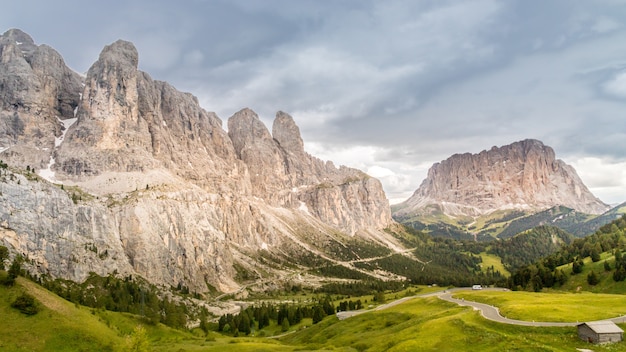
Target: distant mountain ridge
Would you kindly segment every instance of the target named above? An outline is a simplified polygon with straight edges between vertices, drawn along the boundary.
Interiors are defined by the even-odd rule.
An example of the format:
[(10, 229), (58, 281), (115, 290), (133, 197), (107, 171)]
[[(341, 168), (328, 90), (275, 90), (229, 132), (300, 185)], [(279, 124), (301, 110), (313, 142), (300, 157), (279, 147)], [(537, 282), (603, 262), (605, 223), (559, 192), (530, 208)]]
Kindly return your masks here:
[(495, 147), (477, 154), (457, 154), (431, 167), (425, 180), (410, 198), (397, 206), (394, 215), (403, 216), (417, 212), (431, 205), (439, 206), (446, 215), (481, 215), (498, 210), (511, 209), (530, 209), (541, 210), (560, 205), (591, 214), (600, 214), (610, 208), (593, 195), (582, 182), (573, 168), (562, 161), (556, 159), (553, 149), (536, 140), (528, 139), (500, 147)]
[[(393, 206), (392, 212), (395, 220), (419, 229), (433, 230), (442, 233), (448, 232), (453, 237), (463, 238), (484, 234), (493, 236), (499, 234), (512, 220), (557, 207), (564, 207), (575, 210), (580, 213), (595, 215), (605, 213), (610, 208), (591, 193), (578, 176), (574, 168), (555, 158), (554, 150), (537, 140), (528, 139), (500, 147), (494, 147), (476, 154), (457, 154), (431, 167), (426, 178), (412, 196), (404, 202)], [(527, 230), (532, 227), (520, 227), (519, 231)]]

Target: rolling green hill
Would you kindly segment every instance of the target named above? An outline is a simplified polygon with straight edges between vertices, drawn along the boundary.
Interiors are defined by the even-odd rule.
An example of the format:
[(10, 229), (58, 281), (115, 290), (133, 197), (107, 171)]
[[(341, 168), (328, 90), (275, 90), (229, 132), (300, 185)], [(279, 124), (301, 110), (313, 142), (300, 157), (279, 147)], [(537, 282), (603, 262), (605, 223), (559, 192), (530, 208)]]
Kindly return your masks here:
[[(508, 279), (508, 286), (513, 289), (526, 289), (539, 291), (545, 288), (553, 288), (567, 290), (584, 290), (596, 292), (626, 293), (626, 286), (622, 285), (626, 277), (626, 256), (622, 255), (622, 251), (626, 250), (626, 214), (619, 219), (603, 226), (592, 235), (584, 238), (576, 239), (558, 251), (518, 270)], [(593, 273), (593, 277), (589, 277)]]
[(488, 251), (500, 257), (502, 262), (508, 271), (512, 271), (524, 266), (532, 263), (561, 249), (562, 246), (570, 243), (575, 239), (572, 235), (556, 227), (543, 225), (523, 232), (504, 240), (492, 242)]

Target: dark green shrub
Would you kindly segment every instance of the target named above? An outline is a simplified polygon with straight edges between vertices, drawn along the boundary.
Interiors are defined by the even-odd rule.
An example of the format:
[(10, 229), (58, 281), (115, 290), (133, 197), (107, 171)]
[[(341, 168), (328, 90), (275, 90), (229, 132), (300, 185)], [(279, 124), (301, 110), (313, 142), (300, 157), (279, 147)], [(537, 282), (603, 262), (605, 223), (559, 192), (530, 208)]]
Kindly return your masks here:
[(24, 293), (17, 297), (15, 301), (11, 305), (12, 307), (19, 310), (24, 314), (29, 315), (33, 315), (39, 313), (39, 306), (37, 302), (34, 297), (26, 293)]

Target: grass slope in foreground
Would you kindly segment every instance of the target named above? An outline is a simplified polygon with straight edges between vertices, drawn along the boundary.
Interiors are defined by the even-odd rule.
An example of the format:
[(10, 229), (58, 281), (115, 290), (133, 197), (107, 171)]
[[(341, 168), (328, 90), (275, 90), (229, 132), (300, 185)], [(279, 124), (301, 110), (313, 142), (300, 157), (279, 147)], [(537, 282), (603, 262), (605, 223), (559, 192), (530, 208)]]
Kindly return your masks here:
[[(312, 350), (365, 351), (546, 351), (574, 351), (578, 348), (590, 348), (589, 344), (578, 339), (576, 329), (572, 327), (567, 328), (525, 327), (496, 323), (483, 319), (479, 312), (431, 297), (432, 298), (417, 298), (387, 310), (368, 313), (338, 322), (329, 318), (314, 326), (282, 338), (285, 343), (304, 346)], [(593, 346), (593, 351), (626, 351), (626, 345), (619, 344), (611, 346)]]
[[(184, 345), (201, 346), (207, 337), (200, 338), (188, 332), (175, 330), (161, 324), (153, 325), (146, 324), (141, 317), (125, 313), (120, 313), (93, 309), (73, 304), (50, 292), (33, 282), (20, 277), (14, 286), (8, 287), (0, 285), (0, 351), (113, 351), (132, 351), (138, 335), (137, 328), (141, 327), (145, 342), (149, 347), (148, 351), (177, 351), (181, 348), (171, 349), (171, 345), (184, 341), (192, 341)], [(36, 299), (40, 311), (34, 315), (26, 315), (11, 307), (11, 303), (25, 291)]]
[[(232, 338), (210, 332), (207, 336), (197, 330), (191, 332), (174, 330), (161, 325), (144, 325), (148, 351), (303, 351), (307, 350), (336, 351), (522, 351), (573, 351), (577, 348), (590, 348), (596, 351), (626, 351), (626, 343), (603, 346), (590, 345), (578, 339), (575, 328), (542, 328), (524, 327), (501, 324), (486, 320), (480, 316), (479, 312), (431, 297), (427, 298), (416, 298), (387, 310), (371, 312), (341, 321), (334, 316), (328, 317), (319, 323), (286, 335), (279, 339), (256, 337)], [(19, 278), (16, 286), (8, 288), (0, 285), (0, 351), (128, 351), (136, 326), (142, 324), (141, 318), (133, 315), (91, 309), (75, 305), (64, 300), (29, 281)], [(37, 315), (27, 316), (10, 307), (10, 303), (23, 292), (27, 292), (35, 297), (41, 304), (41, 309)], [(533, 299), (519, 299), (528, 306), (533, 305)], [(512, 292), (500, 292), (502, 299)], [(572, 312), (577, 307), (569, 307)]]
[[(103, 322), (92, 316), (89, 310), (75, 307), (72, 303), (65, 301), (28, 280), (18, 278), (16, 285), (12, 287), (0, 286), (0, 350), (5, 351), (78, 351), (82, 350), (103, 351), (112, 351), (123, 344), (123, 339)], [(40, 310), (36, 315), (28, 316), (11, 307), (11, 303), (23, 292), (27, 292), (39, 302)]]

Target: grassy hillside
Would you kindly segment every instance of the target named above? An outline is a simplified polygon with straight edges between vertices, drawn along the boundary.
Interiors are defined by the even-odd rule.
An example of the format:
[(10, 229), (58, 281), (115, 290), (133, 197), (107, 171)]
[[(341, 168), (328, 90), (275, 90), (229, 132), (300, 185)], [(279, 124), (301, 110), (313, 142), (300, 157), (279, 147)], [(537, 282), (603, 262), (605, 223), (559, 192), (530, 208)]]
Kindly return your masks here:
[[(291, 327), (289, 333), (277, 339), (261, 337), (230, 337), (211, 332), (206, 335), (197, 329), (191, 332), (170, 329), (163, 325), (145, 325), (140, 317), (129, 314), (90, 309), (70, 303), (27, 280), (19, 278), (15, 287), (0, 286), (0, 351), (129, 351), (135, 341), (147, 342), (140, 351), (301, 351), (307, 350), (331, 351), (450, 351), (469, 350), (492, 351), (512, 350), (521, 351), (572, 351), (578, 348), (589, 348), (588, 344), (578, 339), (575, 328), (540, 328), (513, 326), (491, 322), (482, 318), (479, 313), (469, 308), (442, 301), (436, 298), (415, 298), (384, 311), (374, 311), (341, 321), (331, 315), (315, 325), (308, 324)], [(542, 318), (542, 309), (527, 309), (537, 305), (537, 297), (526, 297), (532, 293), (497, 292), (502, 296), (494, 296), (495, 303), (514, 306), (537, 315), (524, 316), (529, 320)], [(41, 310), (36, 315), (26, 316), (9, 305), (21, 292), (28, 292), (38, 300)], [(604, 295), (570, 295), (581, 297), (588, 306), (606, 309), (607, 304), (615, 309), (626, 310), (620, 295), (617, 302), (611, 294), (603, 305), (598, 304), (597, 298), (604, 300)], [(565, 320), (572, 318), (581, 302), (573, 300), (563, 300), (560, 295), (557, 299), (562, 306)], [(626, 351), (626, 343), (608, 346), (593, 346), (593, 351)]]
[[(200, 346), (206, 339), (187, 332), (169, 328), (161, 324), (153, 325), (148, 324), (139, 316), (102, 310), (96, 310), (71, 303), (48, 291), (35, 283), (23, 278), (18, 278), (15, 285), (10, 288), (0, 284), (0, 351), (129, 351), (142, 339), (151, 350), (160, 351), (171, 351), (187, 345)], [(40, 311), (34, 315), (26, 315), (11, 306), (12, 302), (25, 291), (36, 299)]]
[(621, 218), (601, 227), (597, 232), (590, 236), (580, 239), (576, 239), (560, 250), (532, 264), (522, 267), (510, 276), (507, 284), (509, 288), (539, 291), (545, 288), (552, 288), (564, 290), (582, 290), (596, 292), (606, 292), (622, 293), (626, 292), (626, 257), (622, 253), (626, 248), (626, 215)]
[[(16, 285), (12, 287), (7, 287), (0, 285), (0, 326), (0, 350), (7, 351), (112, 351), (120, 350), (126, 342), (124, 338), (101, 321), (87, 309), (77, 307), (27, 280), (18, 277)], [(24, 292), (28, 292), (39, 302), (40, 310), (36, 315), (28, 316), (11, 307), (11, 303)]]
[[(341, 321), (328, 318), (321, 323), (280, 339), (289, 345), (302, 345), (307, 349), (316, 350), (361, 351), (470, 351), (574, 351), (578, 348), (589, 348), (588, 344), (578, 339), (575, 328), (538, 328), (507, 325), (485, 320), (478, 312), (468, 308), (445, 302), (434, 298), (417, 298), (387, 310), (368, 313)], [(593, 346), (594, 351), (625, 351), (626, 346), (620, 344), (616, 346)]]
[[(559, 290), (571, 292), (587, 291), (588, 292), (616, 294), (626, 294), (626, 281), (614, 281), (613, 276), (615, 269), (615, 257), (612, 253), (606, 252), (601, 254), (601, 260), (594, 263), (589, 257), (583, 260), (584, 264), (580, 273), (570, 276), (567, 282), (560, 286)], [(594, 285), (590, 285), (587, 278), (592, 271), (598, 276), (598, 283)], [(565, 272), (572, 272), (572, 264), (571, 263), (558, 267)], [(607, 262), (611, 269), (606, 271), (604, 262)]]
[(493, 242), (489, 247), (488, 252), (498, 256), (504, 265), (509, 271), (513, 271), (523, 266), (528, 265), (542, 258), (560, 250), (563, 246), (571, 243), (575, 239), (572, 235), (554, 226), (541, 226), (525, 231), (513, 237), (498, 241)]

